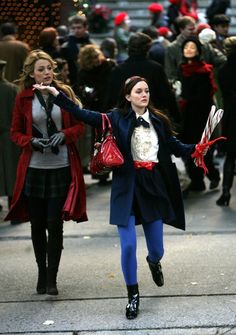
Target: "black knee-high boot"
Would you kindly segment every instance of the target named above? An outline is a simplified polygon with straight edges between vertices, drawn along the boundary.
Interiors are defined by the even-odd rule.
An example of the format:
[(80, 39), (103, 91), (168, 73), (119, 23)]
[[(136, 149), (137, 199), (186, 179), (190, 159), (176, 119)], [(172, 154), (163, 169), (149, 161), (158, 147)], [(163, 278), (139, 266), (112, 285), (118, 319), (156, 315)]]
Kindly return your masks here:
[(36, 219), (32, 219), (31, 222), (31, 234), (32, 242), (36, 260), (38, 267), (38, 279), (36, 289), (39, 295), (40, 294), (45, 294), (46, 292), (47, 273), (46, 262), (47, 246), (46, 225), (42, 220)]
[(57, 280), (57, 275), (61, 256), (63, 245), (63, 221), (61, 220), (54, 220), (56, 221), (52, 221), (48, 222), (48, 259), (47, 282), (47, 294), (53, 295), (57, 295), (58, 294), (57, 283), (56, 278)]
[(150, 268), (153, 280), (156, 284), (156, 285), (160, 287), (164, 285), (164, 277), (162, 271), (161, 263), (160, 262), (154, 263), (149, 260), (148, 255), (146, 259), (147, 260), (149, 267)]
[(128, 303), (126, 307), (126, 315), (127, 319), (133, 319), (137, 317), (139, 309), (139, 295), (138, 284), (134, 284), (136, 285), (127, 285), (128, 297)]
[(217, 205), (222, 206), (228, 206), (229, 204), (230, 199), (231, 195), (230, 194), (230, 190), (233, 184), (234, 175), (235, 165), (235, 156), (233, 155), (227, 155), (224, 165), (223, 170), (223, 185), (222, 194), (218, 200), (216, 202)]

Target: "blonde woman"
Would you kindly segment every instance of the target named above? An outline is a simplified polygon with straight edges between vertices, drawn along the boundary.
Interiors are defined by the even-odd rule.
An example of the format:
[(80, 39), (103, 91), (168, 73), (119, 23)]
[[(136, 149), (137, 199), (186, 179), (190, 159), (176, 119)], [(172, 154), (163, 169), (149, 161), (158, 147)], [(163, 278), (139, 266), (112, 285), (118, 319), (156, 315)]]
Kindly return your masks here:
[(85, 188), (80, 160), (75, 144), (84, 131), (84, 124), (75, 120), (71, 114), (53, 104), (52, 97), (47, 91), (37, 92), (33, 90), (33, 85), (42, 82), (61, 90), (75, 102), (80, 104), (70, 87), (58, 81), (54, 72), (56, 64), (48, 54), (40, 50), (34, 50), (29, 55), (24, 64), (23, 72), (18, 82), (21, 92), (17, 95), (13, 115), (11, 134), (12, 139), (22, 150), (18, 164), (17, 175), (11, 208), (5, 220), (12, 220), (31, 221), (31, 236), (36, 260), (38, 267), (38, 280), (36, 289), (38, 294), (58, 295), (56, 281), (63, 245), (63, 220), (87, 221), (86, 211)]

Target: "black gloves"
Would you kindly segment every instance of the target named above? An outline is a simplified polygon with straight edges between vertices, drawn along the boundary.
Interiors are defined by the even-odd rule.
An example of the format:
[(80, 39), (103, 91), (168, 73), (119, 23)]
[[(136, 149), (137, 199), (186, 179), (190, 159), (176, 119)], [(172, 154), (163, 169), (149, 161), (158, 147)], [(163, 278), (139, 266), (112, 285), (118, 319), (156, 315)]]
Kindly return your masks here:
[(40, 138), (35, 138), (35, 137), (31, 139), (31, 143), (34, 149), (34, 150), (39, 151), (42, 153), (43, 153), (43, 149), (49, 147), (50, 145), (49, 141), (48, 139)]
[(59, 145), (63, 144), (65, 141), (65, 134), (63, 132), (59, 132), (54, 134), (50, 137), (49, 142), (50, 146), (53, 147), (57, 147)]
[[(63, 144), (65, 141), (65, 136), (63, 132), (59, 132), (54, 134), (49, 138), (51, 139), (40, 138), (34, 137), (31, 139), (31, 143), (34, 149), (34, 150), (39, 151), (42, 153), (45, 148), (51, 147), (53, 152), (56, 150), (55, 148), (57, 148), (57, 146)], [(58, 152), (59, 152), (59, 149), (57, 149)]]

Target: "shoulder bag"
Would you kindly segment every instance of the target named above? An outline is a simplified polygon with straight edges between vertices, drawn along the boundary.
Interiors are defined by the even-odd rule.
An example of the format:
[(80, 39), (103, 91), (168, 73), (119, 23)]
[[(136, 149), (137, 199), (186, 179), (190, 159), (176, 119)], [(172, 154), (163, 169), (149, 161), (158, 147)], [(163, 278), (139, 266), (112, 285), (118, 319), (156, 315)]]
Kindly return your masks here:
[(99, 132), (96, 128), (95, 132), (95, 136), (94, 151), (89, 164), (89, 168), (91, 173), (101, 175), (111, 171), (113, 168), (121, 166), (125, 162), (122, 154), (117, 146), (115, 137), (114, 137), (110, 120), (106, 114), (102, 113), (102, 129), (99, 137)]

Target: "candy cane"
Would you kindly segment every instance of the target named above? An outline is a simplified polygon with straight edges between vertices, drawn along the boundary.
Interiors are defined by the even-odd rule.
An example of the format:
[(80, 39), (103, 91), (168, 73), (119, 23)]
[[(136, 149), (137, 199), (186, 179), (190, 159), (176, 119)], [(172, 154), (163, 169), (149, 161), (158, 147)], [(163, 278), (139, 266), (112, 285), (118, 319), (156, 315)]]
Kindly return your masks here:
[(216, 106), (214, 105), (213, 105), (209, 114), (205, 128), (202, 134), (202, 136), (200, 142), (196, 145), (194, 153), (191, 155), (194, 159), (195, 164), (199, 167), (203, 168), (205, 175), (208, 171), (204, 161), (204, 156), (211, 145), (212, 145), (217, 141), (222, 139), (226, 139), (225, 137), (221, 137), (214, 139), (216, 140), (209, 141), (214, 130), (220, 121), (223, 115), (223, 110), (221, 109), (216, 110)]
[(210, 138), (214, 130), (220, 121), (223, 115), (223, 110), (221, 109), (216, 110), (216, 106), (214, 105), (212, 105), (204, 131), (203, 131), (201, 139), (200, 144), (202, 144), (210, 140)]

